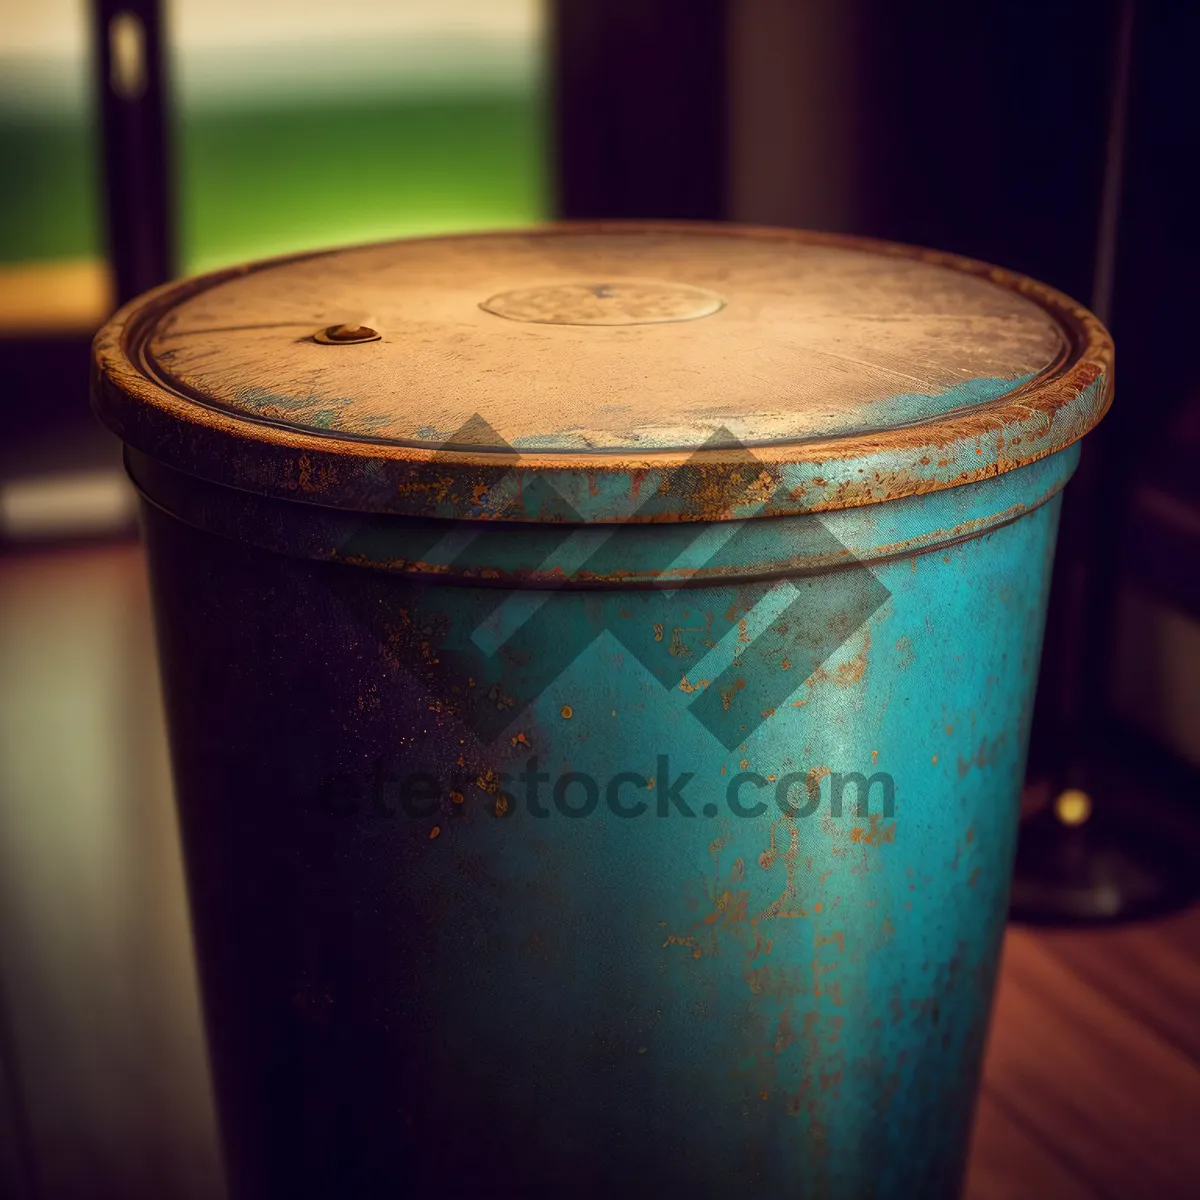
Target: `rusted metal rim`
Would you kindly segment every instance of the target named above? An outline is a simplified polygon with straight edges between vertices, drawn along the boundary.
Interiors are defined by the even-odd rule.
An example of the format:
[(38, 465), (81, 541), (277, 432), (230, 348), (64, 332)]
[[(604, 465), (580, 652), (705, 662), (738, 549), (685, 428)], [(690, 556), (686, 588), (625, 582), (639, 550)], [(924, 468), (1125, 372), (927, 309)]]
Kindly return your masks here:
[[(476, 451), (421, 447), (312, 433), (230, 413), (163, 380), (145, 354), (147, 338), (165, 312), (187, 298), (226, 281), (274, 266), (321, 256), (307, 253), (239, 267), (164, 286), (125, 306), (97, 336), (93, 350), (93, 399), (98, 414), (127, 444), (189, 475), (262, 494), (358, 511), (473, 519), (496, 516), (484, 498), (501, 473), (507, 480), (504, 518), (527, 521), (701, 521), (830, 511), (932, 492), (1003, 473), (1055, 453), (1079, 439), (1103, 417), (1112, 398), (1112, 342), (1097, 317), (1058, 291), (1020, 275), (959, 256), (863, 238), (775, 229), (680, 223), (585, 222), (550, 225), (522, 234), (551, 237), (561, 234), (668, 232), (800, 242), (910, 258), (986, 278), (1040, 306), (1060, 327), (1066, 349), (1060, 360), (1031, 381), (990, 402), (880, 432), (820, 437), (753, 447), (753, 455), (764, 480), (747, 500), (745, 481), (726, 450), (617, 453), (521, 452), (511, 457)], [(453, 235), (454, 240), (494, 237), (496, 233)]]
[(819, 515), (805, 514), (749, 524), (736, 556), (723, 559), (698, 534), (689, 531), (680, 554), (664, 553), (662, 528), (637, 524), (576, 526), (573, 531), (589, 533), (597, 545), (565, 569), (554, 560), (568, 530), (562, 526), (491, 522), (465, 543), (454, 533), (442, 544), (443, 530), (462, 530), (462, 524), (419, 518), (363, 514), (266, 497), (189, 478), (136, 451), (125, 450), (126, 469), (145, 501), (193, 528), (284, 555), (371, 569), (441, 584), (551, 589), (662, 588), (699, 587), (820, 575), (934, 553), (985, 536), (1037, 510), (1060, 493), (1076, 467), (1078, 448), (1017, 471), (968, 485), (969, 503), (964, 492), (905, 498), (883, 508), (849, 509)]

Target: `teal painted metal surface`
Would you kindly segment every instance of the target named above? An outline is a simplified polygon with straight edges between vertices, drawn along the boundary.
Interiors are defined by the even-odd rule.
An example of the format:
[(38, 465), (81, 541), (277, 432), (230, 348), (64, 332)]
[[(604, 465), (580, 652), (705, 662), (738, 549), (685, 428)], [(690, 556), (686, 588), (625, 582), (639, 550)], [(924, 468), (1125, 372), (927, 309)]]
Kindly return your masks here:
[[(1061, 491), (1078, 461), (1077, 438), (1108, 402), (1103, 342), (1010, 384), (966, 412), (851, 440), (714, 446), (703, 429), (685, 457), (596, 467), (505, 454), (494, 466), (452, 444), (436, 462), (323, 444), (330, 476), (304, 440), (264, 451), (257, 426), (235, 439), (210, 409), (208, 434), (165, 436), (162, 412), (197, 401), (146, 375), (102, 383), (101, 408), (130, 435), (126, 463), (142, 490), (193, 909), (226, 1148), (236, 1195), (653, 1194), (729, 1197), (770, 1190), (817, 1198), (953, 1196), (960, 1185), (997, 966)], [(228, 464), (204, 458), (209, 436), (257, 466), (234, 488)]]
[[(235, 1131), (254, 1131), (249, 1158), (273, 1154), (277, 1181), (321, 1195), (343, 1169), (366, 1196), (380, 1177), (429, 1188), (437, 1178), (480, 1187), (486, 1174), (537, 1191), (568, 1170), (588, 1172), (594, 1190), (643, 1183), (720, 1197), (773, 1186), (816, 1197), (954, 1195), (966, 1147), (1006, 900), (1060, 487), (1078, 455), (1073, 449), (1028, 468), (930, 498), (837, 513), (836, 536), (857, 548), (904, 547), (851, 570), (869, 569), (881, 603), (860, 625), (843, 630), (838, 619), (861, 590), (825, 561), (782, 574), (778, 561), (745, 561), (739, 579), (690, 587), (505, 591), (509, 623), (539, 611), (537, 639), (581, 649), (550, 683), (519, 641), (497, 654), (471, 636), (482, 628), (500, 642), (495, 589), (272, 554), (226, 562), (234, 541), (181, 533), (155, 511), (150, 542), (166, 638), (173, 725), (185, 747), (179, 791), (200, 888), (222, 879), (243, 943), (234, 947), (223, 921), (197, 918), (211, 988), (240, 1010), (252, 986), (273, 1000), (260, 1019), (307, 1067), (294, 1095), (233, 1104)], [(620, 527), (632, 568), (671, 529)], [(258, 1109), (287, 1114), (311, 1088), (321, 1091), (273, 1137)], [(289, 946), (280, 978), (263, 979), (262, 945)], [(770, 677), (787, 688), (769, 716), (753, 708)], [(718, 685), (740, 636), (742, 690)], [(363, 1122), (334, 1139), (330, 1103)], [(253, 1048), (226, 1070), (263, 1069)], [(947, 523), (933, 544), (922, 511)]]
[[(505, 822), (489, 821), (492, 795), (463, 788), (481, 815), (458, 818), (452, 803), (424, 821), (395, 823), (410, 852), (404, 859), (406, 901), (421, 918), (438, 921), (448, 885), (465, 909), (483, 915), (472, 936), (442, 927), (459, 951), (442, 954), (421, 1001), (437, 1008), (455, 1039), (440, 1049), (434, 1070), (468, 1088), (487, 1088), (492, 1076), (529, 1079), (531, 1091), (503, 1089), (506, 1127), (531, 1130), (531, 1158), (548, 1142), (616, 1186), (633, 1180), (718, 1197), (771, 1187), (809, 1196), (954, 1195), (965, 1150), (1004, 915), (1056, 507), (1054, 502), (980, 540), (874, 568), (891, 598), (763, 722), (729, 748), (691, 713), (704, 672), (704, 631), (729, 638), (754, 591), (720, 587), (633, 609), (627, 596), (558, 595), (551, 634), (575, 641), (580, 623), (597, 638), (503, 735), (518, 739), (484, 769), (504, 773)], [(662, 671), (680, 682), (668, 689), (603, 631), (639, 619), (652, 639), (660, 619)], [(752, 629), (743, 672), (781, 671), (795, 641), (786, 634), (764, 649)], [(457, 627), (473, 627), (471, 592), (431, 597), (431, 606)], [(480, 692), (522, 695), (519, 672), (487, 673), (479, 666)], [(804, 609), (819, 620), (835, 616), (841, 596), (820, 596), (830, 581), (815, 579)], [(832, 784), (853, 777), (869, 782), (865, 814), (851, 784), (837, 814)], [(495, 979), (494, 1004), (480, 1006), (473, 979)], [(474, 862), (489, 863), (486, 882), (469, 883)], [(530, 755), (543, 779), (535, 792), (528, 782)], [(426, 749), (439, 744), (435, 726), (424, 735)], [(455, 757), (433, 772), (453, 777)], [(478, 1045), (493, 1047), (479, 1070)]]

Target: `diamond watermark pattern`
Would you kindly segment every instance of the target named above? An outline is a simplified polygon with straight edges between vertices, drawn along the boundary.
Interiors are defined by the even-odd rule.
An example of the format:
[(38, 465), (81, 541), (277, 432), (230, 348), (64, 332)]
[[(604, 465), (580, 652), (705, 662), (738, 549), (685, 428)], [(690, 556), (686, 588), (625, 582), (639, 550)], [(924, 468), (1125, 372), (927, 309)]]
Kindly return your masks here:
[[(563, 621), (555, 615), (554, 594), (575, 579), (616, 578), (627, 565), (621, 525), (587, 525), (544, 479), (520, 479), (515, 466), (519, 456), (477, 414), (449, 439), (423, 470), (433, 491), (456, 478), (451, 452), (488, 445), (496, 461), (482, 476), (476, 471), (479, 521), (414, 520), (405, 528), (405, 559), (435, 564), (450, 577), (474, 559), (475, 539), (492, 537), (505, 517), (537, 505), (537, 489), (545, 489), (562, 521), (537, 527), (543, 554), (536, 586), (498, 586), (479, 578), (482, 606), (470, 629), (421, 602), (439, 576), (427, 573), (409, 576), (404, 620), (398, 627), (388, 612), (368, 603), (352, 578), (334, 585), (370, 634), (387, 643), (406, 669), (421, 678), (433, 701), (458, 715), (481, 745), (492, 744), (606, 629), (664, 688), (688, 693), (687, 709), (728, 750), (740, 744), (866, 623), (891, 594), (869, 569), (853, 557), (815, 514), (804, 522), (801, 551), (839, 565), (818, 575), (743, 581), (734, 588), (737, 598), (726, 613), (729, 629), (717, 636), (700, 615), (701, 599), (711, 584), (621, 587), (622, 620), (601, 627), (583, 620)], [(685, 564), (691, 569), (738, 568), (753, 560), (753, 520), (659, 523), (653, 528), (659, 569)], [(697, 450), (711, 472), (712, 450), (721, 450), (721, 493), (729, 507), (749, 508), (751, 516), (771, 502), (757, 458), (723, 429)], [(363, 562), (379, 555), (382, 523), (368, 519), (338, 550), (338, 557)], [(653, 488), (631, 520), (651, 515), (659, 502), (658, 491), (697, 476), (694, 456), (667, 473), (659, 490)], [(483, 689), (484, 703), (463, 706), (459, 702), (468, 683)]]

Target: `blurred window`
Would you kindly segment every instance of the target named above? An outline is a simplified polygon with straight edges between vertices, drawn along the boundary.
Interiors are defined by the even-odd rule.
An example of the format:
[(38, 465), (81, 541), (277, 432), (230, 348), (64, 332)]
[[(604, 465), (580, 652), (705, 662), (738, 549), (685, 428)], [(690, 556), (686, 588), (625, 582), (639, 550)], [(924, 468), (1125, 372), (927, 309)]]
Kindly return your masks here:
[(109, 306), (109, 283), (102, 259), (102, 213), (97, 183), (98, 149), (92, 99), (88, 37), (89, 14), (82, 0), (5, 0), (0, 27), (0, 158), (3, 186), (0, 190), (0, 334), (94, 328)]
[(98, 256), (102, 236), (98, 189), (95, 185), (96, 149), (88, 45), (89, 13), (81, 0), (5, 0), (0, 30), (0, 151), (5, 185), (0, 192), (0, 263), (82, 259)]
[(203, 270), (234, 261), (325, 245), (411, 234), (526, 223), (543, 216), (542, 15), (539, 0), (253, 0), (169, 0), (167, 36), (173, 51), (181, 251), (186, 271)]
[[(172, 135), (181, 271), (191, 273), (235, 261), (332, 244), (422, 233), (529, 223), (543, 217), (546, 207), (542, 49), (544, 19), (540, 0), (167, 0), (165, 15), (174, 118)], [(88, 7), (82, 0), (6, 0), (0, 30), (0, 143), (5, 185), (0, 191), (0, 328), (51, 323), (84, 324), (103, 315), (107, 294), (99, 181), (99, 143), (93, 109)]]

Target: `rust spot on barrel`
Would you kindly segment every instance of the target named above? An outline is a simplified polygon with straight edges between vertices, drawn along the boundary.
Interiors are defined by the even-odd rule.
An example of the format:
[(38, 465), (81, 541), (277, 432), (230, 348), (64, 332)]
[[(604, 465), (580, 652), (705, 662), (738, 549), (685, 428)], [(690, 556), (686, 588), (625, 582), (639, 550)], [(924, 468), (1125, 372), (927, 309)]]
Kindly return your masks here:
[(957, 768), (959, 778), (965, 777), (972, 768), (982, 769), (994, 763), (999, 758), (1006, 741), (1006, 734), (1002, 733), (989, 743), (986, 738), (982, 739), (974, 754), (965, 758), (960, 755), (958, 759)]
[(879, 824), (880, 818), (879, 814), (870, 816), (870, 824), (866, 827), (856, 826), (851, 828), (849, 837), (851, 841), (865, 845), (876, 846), (894, 842), (895, 836), (896, 822), (884, 828)]

